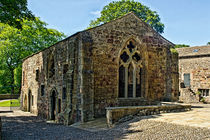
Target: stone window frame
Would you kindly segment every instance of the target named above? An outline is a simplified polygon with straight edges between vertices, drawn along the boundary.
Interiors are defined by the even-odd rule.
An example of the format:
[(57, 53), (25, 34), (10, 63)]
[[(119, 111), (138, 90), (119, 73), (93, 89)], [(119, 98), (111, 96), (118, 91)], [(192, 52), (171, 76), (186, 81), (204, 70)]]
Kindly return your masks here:
[[(136, 41), (133, 39), (129, 39), (125, 44), (122, 50), (121, 50), (118, 59), (119, 57), (118, 77), (118, 98), (123, 99), (141, 98), (143, 97), (142, 93), (141, 91), (140, 97), (136, 97), (136, 76), (137, 68), (143, 69), (142, 58), (141, 52), (138, 50), (138, 46)], [(119, 97), (119, 85), (119, 76), (120, 72), (119, 69), (122, 65), (125, 69), (125, 80), (124, 93), (124, 97)], [(133, 93), (132, 97), (128, 97), (128, 68), (130, 64), (133, 66)], [(127, 61), (125, 62), (122, 60), (121, 55), (125, 52), (127, 53), (129, 57)], [(134, 61), (133, 57), (136, 53), (137, 54), (139, 55), (141, 59), (137, 61)], [(126, 47), (128, 46), (130, 42), (135, 46), (132, 51), (131, 53), (130, 48)], [(140, 83), (141, 89), (143, 83)]]

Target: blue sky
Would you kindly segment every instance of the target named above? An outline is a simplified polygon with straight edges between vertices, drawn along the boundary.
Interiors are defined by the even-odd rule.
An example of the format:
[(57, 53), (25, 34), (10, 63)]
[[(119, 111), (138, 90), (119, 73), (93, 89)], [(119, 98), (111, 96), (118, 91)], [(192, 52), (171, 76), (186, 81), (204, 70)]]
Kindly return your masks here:
[[(195, 46), (206, 45), (207, 42), (210, 42), (210, 9), (209, 11), (210, 1), (208, 0), (136, 0), (147, 6), (152, 10), (157, 12), (159, 15), (163, 24), (165, 25), (164, 33), (162, 35), (167, 39), (176, 44), (187, 44), (191, 46)], [(68, 36), (76, 32), (83, 30), (87, 28), (91, 20), (96, 19), (103, 7), (113, 0), (28, 0), (28, 8), (38, 17), (42, 20), (49, 24), (48, 27), (53, 28), (65, 33)]]

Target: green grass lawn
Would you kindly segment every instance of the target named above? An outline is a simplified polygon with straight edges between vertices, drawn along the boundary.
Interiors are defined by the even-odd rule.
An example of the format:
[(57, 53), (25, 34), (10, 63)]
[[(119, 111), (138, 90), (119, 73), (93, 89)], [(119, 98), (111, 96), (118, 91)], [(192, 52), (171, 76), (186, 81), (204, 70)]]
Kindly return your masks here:
[(0, 103), (0, 107), (19, 107), (20, 105), (20, 104), (19, 100), (15, 99), (17, 100), (9, 100), (1, 102)]

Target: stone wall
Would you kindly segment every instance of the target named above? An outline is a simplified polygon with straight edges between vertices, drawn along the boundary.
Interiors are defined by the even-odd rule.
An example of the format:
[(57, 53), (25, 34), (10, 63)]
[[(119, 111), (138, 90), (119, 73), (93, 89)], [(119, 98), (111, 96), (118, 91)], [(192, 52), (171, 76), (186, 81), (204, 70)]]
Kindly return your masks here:
[[(79, 67), (78, 62), (79, 58), (78, 41), (78, 35), (76, 34), (42, 51), (35, 54), (24, 60), (23, 65), (22, 93), (22, 102), (23, 104), (22, 109), (29, 112), (29, 90), (33, 97), (34, 102), (31, 106), (30, 112), (37, 114), (45, 118), (49, 119), (53, 119), (52, 112), (52, 97), (54, 92), (55, 104), (55, 118), (56, 122), (68, 124), (82, 120), (81, 119), (81, 97), (79, 93), (80, 89), (79, 90), (80, 83), (76, 82), (78, 81), (79, 73), (78, 71)], [(43, 94), (41, 87), (44, 86)], [(65, 95), (62, 94), (65, 92)]]
[[(180, 100), (181, 100), (185, 102), (198, 102), (199, 100), (200, 99), (196, 97), (196, 93), (198, 92), (198, 89), (210, 89), (210, 56), (207, 55), (210, 54), (210, 46), (202, 46), (200, 47), (195, 47), (183, 48), (177, 49), (180, 54), (179, 55), (179, 75), (180, 87), (184, 80), (184, 75), (185, 73), (189, 73), (190, 75), (190, 87), (186, 87), (189, 88), (190, 88), (190, 92), (185, 89), (185, 87), (180, 88), (180, 95), (181, 93)], [(204, 97), (207, 102), (210, 102), (210, 95), (205, 97)], [(183, 98), (183, 96), (191, 97), (189, 99)], [(192, 94), (190, 95), (186, 95), (187, 93)]]
[(171, 73), (172, 87), (171, 94), (172, 92), (171, 97), (172, 95), (171, 100), (172, 101), (178, 101), (179, 99), (179, 74), (178, 69), (179, 71), (179, 66), (178, 61), (179, 63), (178, 58), (178, 54), (176, 53), (172, 53), (172, 54), (171, 58), (172, 57), (171, 61), (172, 59), (171, 66)]
[[(80, 121), (86, 121), (91, 120), (95, 117), (105, 116), (106, 112), (105, 108), (115, 106), (142, 105), (150, 105), (155, 104), (165, 99), (169, 100), (176, 99), (176, 82), (170, 78), (176, 77), (171, 73), (176, 73), (176, 60), (170, 52), (170, 48), (174, 45), (155, 32), (150, 26), (143, 22), (136, 16), (132, 12), (118, 19), (94, 28), (80, 32), (64, 40), (59, 42), (52, 46), (25, 59), (23, 63), (22, 95), (22, 109), (39, 115), (45, 118), (54, 120), (60, 123), (69, 124)], [(140, 83), (139, 89), (141, 89), (141, 97), (123, 98), (119, 98), (118, 92), (119, 88), (119, 74), (120, 56), (123, 49), (123, 52), (127, 46), (127, 51), (132, 48), (139, 58), (134, 63), (134, 54), (128, 58), (132, 60), (133, 71), (142, 77), (138, 79), (132, 78), (133, 82), (137, 79)], [(133, 43), (135, 47), (128, 49), (128, 43)], [(33, 99), (33, 105), (30, 106), (29, 101)], [(142, 68), (138, 72), (134, 67)], [(132, 90), (136, 90), (134, 87)]]
[[(170, 49), (173, 45), (173, 44), (166, 40), (158, 34), (150, 27), (132, 14), (128, 14), (122, 18), (116, 20), (95, 28), (86, 31), (81, 33), (84, 54), (83, 55), (84, 58), (83, 75), (84, 80), (83, 95), (87, 97), (84, 101), (86, 114), (94, 112), (94, 116), (97, 117), (104, 116), (106, 112), (104, 107), (117, 106), (140, 105), (156, 104), (159, 101), (166, 99), (167, 100), (177, 100), (178, 96), (178, 80), (176, 80), (178, 74), (177, 56), (172, 56)], [(142, 97), (138, 98), (126, 98), (119, 99), (118, 94), (119, 69), (120, 53), (130, 40), (134, 40), (134, 41), (141, 56), (142, 62), (143, 73)], [(170, 80), (174, 77), (174, 81)], [(94, 101), (91, 98), (93, 97)]]
[(142, 106), (124, 107), (110, 107), (106, 108), (106, 112), (107, 122), (108, 126), (111, 127), (116, 123), (118, 122), (128, 121), (128, 120), (133, 118), (133, 116), (141, 116), (154, 115), (167, 112), (167, 113), (172, 112), (177, 112), (191, 110), (191, 105), (160, 105), (158, 106)]
[(182, 88), (181, 91), (181, 93), (179, 97), (179, 101), (187, 103), (199, 103), (199, 97), (196, 93), (192, 92), (189, 88)]

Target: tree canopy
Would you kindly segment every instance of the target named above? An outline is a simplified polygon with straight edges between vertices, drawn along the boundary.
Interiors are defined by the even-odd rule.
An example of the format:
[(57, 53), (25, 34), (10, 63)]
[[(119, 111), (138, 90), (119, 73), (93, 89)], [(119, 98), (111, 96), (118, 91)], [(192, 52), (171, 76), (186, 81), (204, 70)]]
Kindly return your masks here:
[(133, 0), (123, 0), (119, 1), (114, 1), (105, 6), (101, 12), (101, 13), (100, 17), (94, 20), (91, 20), (90, 25), (89, 23), (89, 28), (91, 28), (110, 21), (122, 16), (126, 14), (126, 13), (133, 12), (141, 19), (147, 23), (154, 28), (157, 32), (162, 33), (164, 32), (164, 24), (160, 22), (160, 18), (156, 11), (154, 11), (150, 10), (150, 8), (140, 3)]
[(22, 20), (25, 19), (34, 19), (34, 15), (32, 13), (27, 7), (27, 0), (1, 0), (0, 3), (0, 21), (1, 23), (5, 23), (20, 29), (22, 28), (21, 23)]
[[(59, 41), (65, 37), (66, 36), (62, 33), (54, 29), (50, 29), (46, 28), (46, 23), (42, 21), (38, 18), (36, 18), (32, 21), (23, 19), (21, 23), (22, 29), (18, 29), (14, 27), (7, 24), (1, 23), (0, 24), (0, 78), (0, 87), (6, 87), (9, 85), (20, 85), (21, 81), (21, 69), (22, 59), (31, 54), (38, 51), (50, 46), (58, 41)], [(3, 92), (8, 92), (9, 87), (2, 90), (5, 90), (3, 91), (0, 90), (1, 94)], [(14, 93), (14, 88), (12, 88), (11, 92)]]
[(190, 47), (189, 45), (183, 44), (177, 44), (176, 43), (175, 48), (177, 48)]

